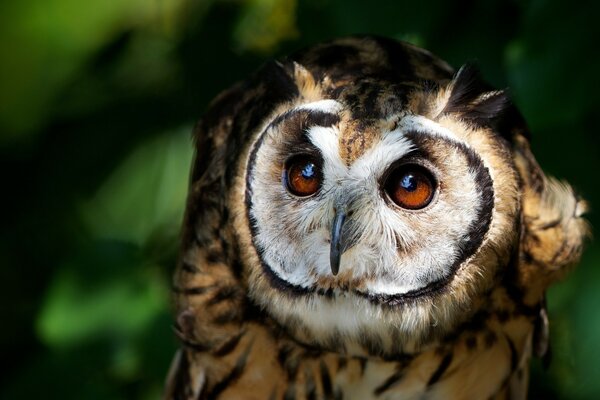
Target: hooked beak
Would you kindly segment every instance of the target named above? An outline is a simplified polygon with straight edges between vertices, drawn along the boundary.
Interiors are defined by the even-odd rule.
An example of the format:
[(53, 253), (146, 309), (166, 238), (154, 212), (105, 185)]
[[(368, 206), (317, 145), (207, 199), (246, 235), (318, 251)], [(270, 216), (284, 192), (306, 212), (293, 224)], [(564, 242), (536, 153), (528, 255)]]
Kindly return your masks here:
[(335, 216), (333, 222), (331, 234), (330, 261), (330, 265), (332, 273), (335, 277), (339, 270), (340, 261), (342, 253), (342, 237), (341, 239), (342, 228), (346, 217), (346, 213), (339, 209), (335, 211)]

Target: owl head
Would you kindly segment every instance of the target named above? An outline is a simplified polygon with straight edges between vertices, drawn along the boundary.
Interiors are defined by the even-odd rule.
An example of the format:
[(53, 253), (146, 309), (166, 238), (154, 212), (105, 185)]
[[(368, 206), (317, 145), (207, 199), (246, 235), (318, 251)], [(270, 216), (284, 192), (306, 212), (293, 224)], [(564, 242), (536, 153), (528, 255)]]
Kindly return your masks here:
[(252, 308), (300, 343), (348, 354), (385, 356), (418, 351), (443, 339), (485, 305), (493, 289), (511, 282), (525, 302), (539, 303), (547, 286), (579, 257), (586, 226), (580, 217), (586, 207), (568, 186), (545, 177), (529, 149), (529, 137), (524, 121), (504, 91), (493, 90), (482, 80), (476, 68), (467, 64), (456, 72), (428, 52), (408, 44), (382, 38), (364, 37), (343, 39), (306, 49), (278, 62), (268, 63), (249, 79), (218, 96), (196, 129), (197, 158), (194, 165), (184, 235), (183, 262), (202, 264), (239, 285), (240, 308)]

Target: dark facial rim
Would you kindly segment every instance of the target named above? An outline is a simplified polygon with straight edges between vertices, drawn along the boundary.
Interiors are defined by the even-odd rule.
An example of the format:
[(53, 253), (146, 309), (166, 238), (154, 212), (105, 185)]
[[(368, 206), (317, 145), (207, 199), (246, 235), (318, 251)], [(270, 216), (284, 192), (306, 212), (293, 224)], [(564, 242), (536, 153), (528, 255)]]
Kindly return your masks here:
[[(431, 283), (422, 288), (400, 294), (370, 294), (355, 290), (354, 294), (368, 299), (371, 303), (390, 306), (397, 306), (426, 297), (432, 297), (442, 292), (453, 279), (460, 265), (468, 258), (473, 255), (482, 243), (491, 223), (494, 205), (494, 196), (493, 183), (488, 170), (479, 156), (472, 150), (462, 143), (449, 139), (440, 138), (463, 153), (471, 170), (475, 172), (475, 181), (479, 189), (481, 206), (467, 234), (471, 239), (466, 245), (462, 247), (456, 260), (450, 268), (450, 273), (446, 276)], [(276, 274), (264, 261), (263, 252), (256, 240), (257, 236), (257, 230), (256, 221), (251, 214), (252, 204), (252, 190), (251, 186), (254, 174), (254, 168), (256, 155), (264, 140), (266, 129), (255, 143), (248, 159), (247, 168), (245, 198), (246, 211), (253, 245), (257, 253), (263, 271), (272, 287), (282, 292), (292, 296), (317, 295), (332, 298), (334, 294), (333, 291), (315, 287), (304, 287), (287, 282)], [(418, 145), (423, 134), (416, 132), (411, 132), (406, 135)]]

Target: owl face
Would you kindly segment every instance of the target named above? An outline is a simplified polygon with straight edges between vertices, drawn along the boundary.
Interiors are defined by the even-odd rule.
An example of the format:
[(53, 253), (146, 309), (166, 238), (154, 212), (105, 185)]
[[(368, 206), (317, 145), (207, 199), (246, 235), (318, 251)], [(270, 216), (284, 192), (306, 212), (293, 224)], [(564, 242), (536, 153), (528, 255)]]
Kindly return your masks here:
[(493, 185), (487, 168), (472, 149), (449, 130), (422, 116), (398, 114), (367, 128), (373, 136), (371, 145), (350, 153), (341, 151), (340, 143), (345, 135), (357, 141), (356, 125), (344, 119), (344, 105), (334, 100), (323, 100), (296, 107), (275, 119), (260, 135), (248, 162), (248, 207), (254, 243), (266, 272), (299, 292), (319, 292), (345, 296), (349, 293), (383, 304), (396, 304), (442, 288), (459, 267), (480, 245), (489, 228), (493, 203)]
[(471, 106), (500, 96), (500, 92), (487, 92), (456, 100), (457, 92), (472, 77), (458, 77), (432, 89), (414, 84), (382, 86), (367, 80), (329, 89), (306, 83), (308, 70), (295, 63), (295, 80), (306, 92), (272, 113), (255, 132), (240, 167), (245, 195), (232, 197), (237, 204), (241, 240), (248, 238), (246, 255), (250, 296), (299, 341), (350, 354), (386, 355), (419, 350), (451, 331), (453, 327), (470, 316), (476, 304), (494, 282), (499, 266), (505, 264), (516, 236), (518, 179), (504, 140), (488, 125), (475, 123), (451, 110), (457, 101), (469, 101)]

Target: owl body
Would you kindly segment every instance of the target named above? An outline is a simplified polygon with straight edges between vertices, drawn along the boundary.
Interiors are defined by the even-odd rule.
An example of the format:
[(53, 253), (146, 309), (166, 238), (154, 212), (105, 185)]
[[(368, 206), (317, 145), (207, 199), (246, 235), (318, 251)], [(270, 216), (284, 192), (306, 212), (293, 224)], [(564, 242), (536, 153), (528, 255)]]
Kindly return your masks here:
[(354, 37), (318, 45), (278, 62), (269, 63), (247, 80), (218, 96), (195, 130), (196, 150), (183, 232), (181, 259), (175, 276), (176, 332), (183, 343), (170, 372), (165, 398), (181, 399), (216, 398), (295, 399), (525, 398), (527, 390), (528, 364), (531, 354), (544, 355), (547, 347), (548, 327), (544, 299), (545, 289), (579, 259), (587, 227), (582, 217), (586, 204), (565, 184), (544, 176), (529, 148), (527, 126), (504, 92), (490, 89), (471, 65), (454, 72), (447, 64), (415, 46), (383, 38)]

